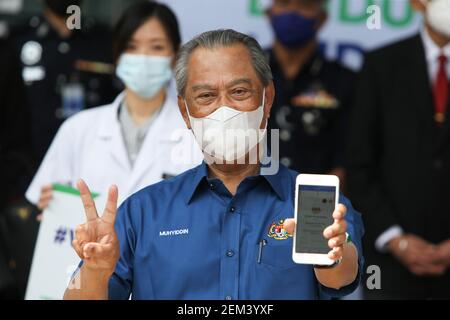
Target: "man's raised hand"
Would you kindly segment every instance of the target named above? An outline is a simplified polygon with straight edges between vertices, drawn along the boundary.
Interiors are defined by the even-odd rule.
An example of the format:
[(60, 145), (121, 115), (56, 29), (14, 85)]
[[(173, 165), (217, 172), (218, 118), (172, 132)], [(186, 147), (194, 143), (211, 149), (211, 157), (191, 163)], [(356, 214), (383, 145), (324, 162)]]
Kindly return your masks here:
[(120, 254), (119, 244), (114, 227), (117, 209), (117, 205), (118, 191), (117, 186), (113, 185), (109, 189), (107, 202), (102, 217), (98, 216), (94, 201), (88, 187), (84, 181), (80, 179), (76, 184), (81, 196), (87, 221), (83, 224), (78, 226), (75, 231), (75, 237), (72, 244), (76, 252), (83, 261), (83, 267), (112, 274), (114, 270)]

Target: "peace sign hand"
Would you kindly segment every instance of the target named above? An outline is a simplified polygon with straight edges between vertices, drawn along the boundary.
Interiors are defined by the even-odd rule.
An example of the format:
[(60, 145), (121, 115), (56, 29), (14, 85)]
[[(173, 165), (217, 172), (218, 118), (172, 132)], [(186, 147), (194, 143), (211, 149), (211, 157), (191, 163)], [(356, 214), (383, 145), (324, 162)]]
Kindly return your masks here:
[(114, 227), (116, 217), (118, 192), (117, 186), (113, 185), (109, 189), (107, 202), (102, 217), (99, 217), (92, 197), (88, 187), (84, 181), (80, 179), (77, 183), (77, 187), (80, 193), (84, 208), (87, 220), (84, 224), (77, 226), (75, 233), (75, 238), (72, 243), (75, 250), (83, 262), (84, 267), (98, 271), (113, 273), (120, 254), (119, 243)]

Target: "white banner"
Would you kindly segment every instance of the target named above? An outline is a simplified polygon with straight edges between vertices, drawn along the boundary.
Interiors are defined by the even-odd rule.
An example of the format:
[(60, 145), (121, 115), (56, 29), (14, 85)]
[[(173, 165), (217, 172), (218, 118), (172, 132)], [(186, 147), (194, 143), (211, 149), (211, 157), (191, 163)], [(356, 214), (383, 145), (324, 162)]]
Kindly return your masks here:
[[(417, 32), (421, 19), (420, 15), (414, 12), (410, 6), (409, 0), (329, 0), (329, 18), (320, 35), (326, 53), (329, 57), (343, 62), (352, 68), (356, 69), (361, 65), (362, 51), (372, 49), (407, 36)], [(264, 12), (265, 7), (270, 4), (272, 0), (158, 0), (165, 3), (173, 9), (179, 19), (183, 40), (186, 41), (205, 31), (222, 28), (230, 28), (254, 36), (264, 48), (270, 47), (273, 40), (273, 35), (270, 24)]]
[[(71, 241), (73, 240), (75, 227), (80, 224), (85, 223), (86, 219), (81, 199), (77, 190), (65, 186), (55, 185), (53, 192), (53, 198), (47, 209), (43, 212), (43, 221), (41, 222), (31, 268), (25, 300), (55, 300), (62, 299), (65, 290), (73, 273), (76, 269), (80, 261), (80, 259), (72, 247)], [(106, 199), (96, 195), (95, 200), (97, 208), (103, 208)]]

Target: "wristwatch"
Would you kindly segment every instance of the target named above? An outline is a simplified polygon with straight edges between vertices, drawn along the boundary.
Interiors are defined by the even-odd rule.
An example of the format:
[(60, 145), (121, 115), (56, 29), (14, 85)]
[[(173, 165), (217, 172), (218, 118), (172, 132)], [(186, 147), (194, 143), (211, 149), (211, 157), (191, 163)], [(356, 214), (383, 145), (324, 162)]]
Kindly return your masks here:
[[(330, 269), (335, 267), (339, 265), (342, 261), (342, 257), (334, 261), (334, 263), (330, 265), (313, 265), (314, 268), (319, 269)], [(346, 239), (345, 243), (347, 243), (351, 242), (351, 236), (346, 231)]]

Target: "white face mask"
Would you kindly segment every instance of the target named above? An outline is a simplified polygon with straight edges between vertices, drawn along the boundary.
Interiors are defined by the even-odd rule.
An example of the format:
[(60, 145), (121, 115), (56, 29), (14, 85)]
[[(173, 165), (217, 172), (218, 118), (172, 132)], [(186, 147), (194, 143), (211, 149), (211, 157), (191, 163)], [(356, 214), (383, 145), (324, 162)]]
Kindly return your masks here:
[(450, 38), (450, 0), (421, 0), (423, 4), (427, 7), (426, 16), (428, 22), (434, 30), (449, 38)]
[(265, 89), (264, 88), (262, 104), (256, 110), (248, 112), (243, 112), (226, 106), (222, 106), (206, 117), (200, 118), (195, 118), (191, 116), (186, 102), (185, 103), (193, 132), (197, 142), (205, 153), (214, 158), (223, 161), (232, 161), (243, 158), (247, 154), (256, 146), (257, 146), (264, 136), (266, 129), (260, 129), (264, 114)]
[(169, 82), (172, 76), (172, 72), (171, 65), (172, 57), (139, 55), (135, 54), (122, 54), (119, 61), (116, 71), (117, 76), (122, 80), (125, 86), (141, 97), (146, 98), (152, 98)]

